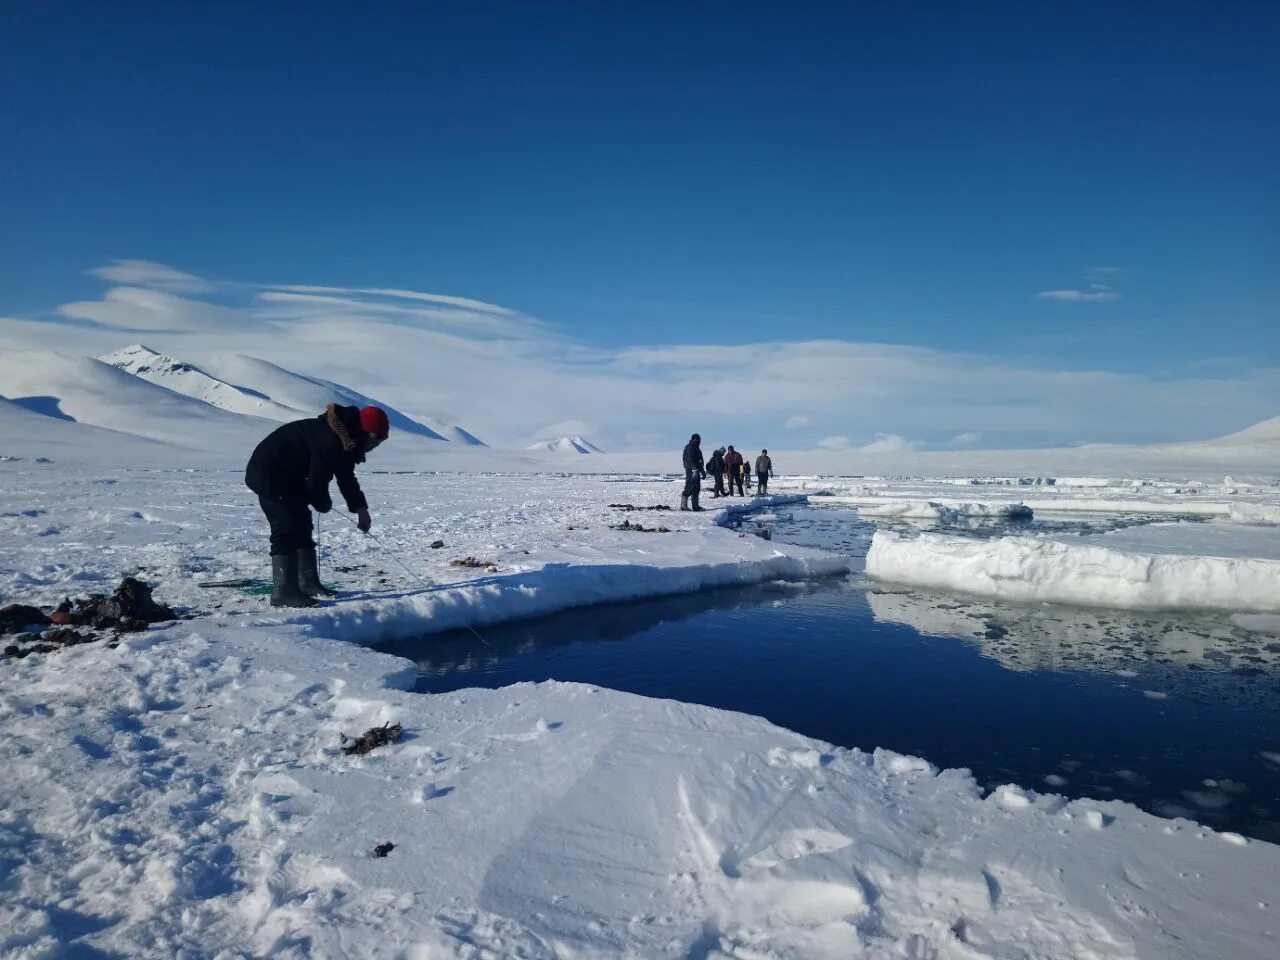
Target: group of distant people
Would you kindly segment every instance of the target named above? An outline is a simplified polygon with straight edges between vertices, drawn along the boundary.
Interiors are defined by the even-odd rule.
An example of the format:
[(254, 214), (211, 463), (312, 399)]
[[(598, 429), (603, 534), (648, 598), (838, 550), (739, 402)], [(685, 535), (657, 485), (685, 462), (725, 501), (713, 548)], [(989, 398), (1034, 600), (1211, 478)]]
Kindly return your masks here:
[[(747, 496), (747, 491), (751, 489), (751, 464), (733, 445), (718, 448), (704, 464), (700, 434), (694, 433), (684, 449), (683, 462), (686, 478), (679, 509), (700, 511), (699, 499), (702, 481), (710, 475), (714, 480), (713, 499), (729, 496)], [(768, 481), (773, 472), (772, 461), (765, 448), (755, 460), (757, 495), (767, 494)]]

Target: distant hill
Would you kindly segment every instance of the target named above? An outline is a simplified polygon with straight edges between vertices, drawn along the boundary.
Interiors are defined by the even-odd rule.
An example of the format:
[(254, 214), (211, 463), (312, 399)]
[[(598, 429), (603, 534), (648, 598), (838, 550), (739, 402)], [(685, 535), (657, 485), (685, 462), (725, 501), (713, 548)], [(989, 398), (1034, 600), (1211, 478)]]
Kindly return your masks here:
[(259, 440), (263, 432), (260, 419), (238, 415), (142, 379), (96, 359), (42, 351), (36, 352), (0, 350), (0, 394), (16, 405), (47, 419), (76, 422), (184, 447), (206, 448), (214, 444), (241, 447)]
[(562, 437), (554, 440), (540, 441), (531, 445), (526, 449), (566, 454), (600, 454), (605, 452), (581, 436), (574, 436), (570, 437)]
[(163, 354), (141, 344), (135, 344), (98, 359), (145, 381), (230, 412), (282, 422), (318, 415), (329, 402), (358, 406), (377, 405), (387, 411), (392, 430), (445, 442), (452, 440), (471, 445), (484, 444), (458, 425), (435, 419), (432, 426), (404, 414), (384, 402), (367, 396), (340, 384), (291, 372), (275, 364), (257, 358), (234, 354), (212, 356), (201, 360), (198, 365)]
[(1280, 415), (1260, 422), (1245, 429), (1218, 439), (1213, 442), (1224, 443), (1247, 443), (1280, 441)]

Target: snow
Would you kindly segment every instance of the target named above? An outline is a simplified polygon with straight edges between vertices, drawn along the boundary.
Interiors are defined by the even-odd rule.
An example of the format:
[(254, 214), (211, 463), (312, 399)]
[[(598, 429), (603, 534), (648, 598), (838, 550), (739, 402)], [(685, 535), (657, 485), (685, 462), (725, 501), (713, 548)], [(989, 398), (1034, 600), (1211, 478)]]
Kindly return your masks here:
[(1034, 512), (1023, 503), (1011, 503), (992, 505), (980, 503), (954, 502), (950, 505), (935, 501), (903, 500), (878, 500), (873, 503), (858, 507), (858, 516), (879, 519), (922, 519), (956, 523), (970, 519), (1007, 519), (1030, 520)]
[(1238, 523), (1272, 526), (1280, 525), (1280, 505), (1268, 504), (1234, 503), (1230, 505), (1229, 515), (1232, 520)]
[[(559, 682), (429, 696), (412, 693), (413, 665), (361, 644), (470, 625), (480, 652), (486, 624), (563, 608), (737, 583), (842, 574), (848, 558), (760, 539), (736, 522), (806, 497), (801, 493), (706, 504), (708, 512), (623, 514), (608, 503), (675, 504), (680, 486), (646, 477), (565, 475), (555, 458), (407, 439), (377, 451), (360, 473), (374, 513), (373, 537), (360, 536), (344, 513), (320, 518), (322, 575), (345, 591), (342, 602), (310, 610), (270, 610), (262, 599), (198, 584), (267, 573), (263, 524), (240, 471), (263, 425), (90, 360), (37, 371), (82, 423), (58, 420), (0, 400), (0, 451), (23, 458), (0, 462), (0, 598), (45, 604), (110, 586), (126, 571), (157, 583), (156, 599), (190, 609), (196, 616), (134, 635), (0, 663), (0, 885), (0, 955), (11, 957), (840, 957), (1274, 957), (1277, 927), (1269, 905), (1280, 882), (1280, 848), (1112, 802), (1071, 800), (1009, 783), (985, 797), (966, 770), (939, 771), (922, 758), (836, 748), (742, 714)], [(1171, 554), (1173, 533), (1158, 557), (1038, 537), (979, 541), (925, 534), (911, 541), (880, 529), (871, 550), (910, 569), (970, 570), (959, 590), (989, 581), (1135, 601), (1210, 593), (1236, 600), (1275, 591), (1275, 560)], [(388, 721), (405, 725), (404, 739), (361, 758), (341, 753), (340, 738)], [(123, 397), (154, 414), (158, 441), (115, 433)], [(937, 500), (935, 483), (869, 481), (885, 501)], [(1225, 522), (1211, 535), (1253, 553), (1266, 529)], [(422, 452), (457, 473), (378, 473)], [(211, 377), (286, 402), (257, 380), (201, 365)], [(997, 513), (1021, 491), (974, 487)], [(23, 373), (4, 354), (5, 397), (48, 396), (11, 390)], [(671, 528), (668, 534), (613, 529), (623, 518)], [(451, 565), (474, 556), (482, 569)]]
[(956, 591), (1016, 601), (1034, 601), (1130, 609), (1215, 609), (1245, 612), (1280, 611), (1280, 561), (1248, 558), (1137, 553), (1038, 537), (1001, 537), (983, 541), (926, 532), (914, 537), (878, 529), (867, 556), (867, 577), (892, 583)]

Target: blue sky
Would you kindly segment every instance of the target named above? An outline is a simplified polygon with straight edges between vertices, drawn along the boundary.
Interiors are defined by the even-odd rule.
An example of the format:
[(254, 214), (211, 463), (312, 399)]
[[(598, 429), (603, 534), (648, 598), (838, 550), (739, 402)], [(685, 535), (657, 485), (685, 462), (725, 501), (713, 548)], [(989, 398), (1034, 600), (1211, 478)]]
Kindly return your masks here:
[[(427, 290), (500, 304), (549, 323), (585, 347), (617, 350), (636, 345), (738, 345), (832, 339), (974, 353), (1025, 369), (1106, 371), (1154, 378), (1243, 377), (1280, 367), (1280, 71), (1274, 66), (1280, 4), (832, 4), (819, 11), (777, 4), (423, 4), (360, 8), (344, 4), (45, 4), (0, 9), (3, 162), (0, 166), (1, 314), (38, 317), (103, 291), (89, 270), (118, 259), (152, 260), (216, 281)], [(1258, 418), (1280, 412), (1273, 377), (1255, 398)], [(1150, 425), (1134, 423), (1133, 439), (1160, 438)]]

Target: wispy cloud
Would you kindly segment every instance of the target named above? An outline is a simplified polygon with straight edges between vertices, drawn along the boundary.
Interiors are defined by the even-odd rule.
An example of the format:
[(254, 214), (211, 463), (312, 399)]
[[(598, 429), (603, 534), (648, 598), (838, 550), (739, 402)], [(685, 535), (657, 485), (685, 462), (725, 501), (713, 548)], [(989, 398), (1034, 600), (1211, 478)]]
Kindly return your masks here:
[(847, 436), (839, 435), (834, 435), (825, 437), (818, 441), (818, 446), (824, 449), (837, 451), (849, 449), (852, 445), (852, 441)]
[(958, 445), (970, 445), (982, 442), (983, 438), (983, 433), (971, 431), (967, 431), (958, 434), (952, 438), (951, 443)]
[(91, 275), (116, 283), (178, 293), (200, 294), (212, 292), (215, 288), (213, 284), (197, 276), (177, 270), (166, 265), (144, 260), (127, 259), (113, 261), (109, 264), (89, 271)]
[(1037, 294), (1037, 299), (1067, 302), (1111, 302), (1121, 298), (1121, 294), (1117, 293), (1099, 285), (1093, 285), (1089, 291), (1070, 289), (1066, 289), (1043, 291)]
[(59, 307), (57, 311), (62, 317), (84, 321), (102, 327), (131, 332), (207, 332), (272, 328), (270, 322), (256, 315), (206, 302), (182, 297), (164, 290), (130, 286), (122, 286), (109, 289), (101, 300), (72, 302)]
[(912, 441), (895, 434), (877, 434), (874, 441), (858, 448), (860, 452), (869, 453), (899, 453), (917, 449), (922, 445), (917, 441)]
[(285, 284), (283, 285), (271, 285), (271, 289), (289, 292), (322, 294), (379, 296), (396, 299), (435, 303), (458, 307), (471, 311), (491, 313), (503, 316), (518, 316), (518, 312), (503, 307), (467, 298), (392, 288), (356, 288)]
[(786, 420), (783, 425), (785, 429), (800, 429), (810, 426), (811, 422), (809, 417), (802, 415), (793, 415)]
[(1062, 302), (1085, 303), (1095, 303), (1112, 302), (1121, 299), (1122, 295), (1114, 290), (1111, 284), (1115, 277), (1121, 272), (1121, 268), (1113, 266), (1097, 266), (1089, 269), (1085, 276), (1086, 285), (1084, 289), (1067, 288), (1042, 291), (1036, 295), (1036, 299)]

